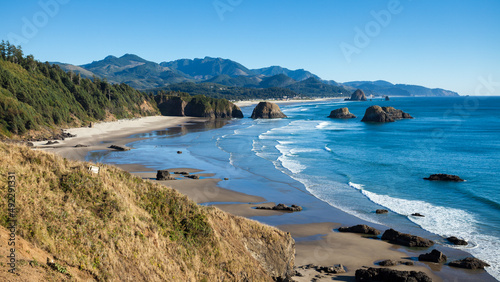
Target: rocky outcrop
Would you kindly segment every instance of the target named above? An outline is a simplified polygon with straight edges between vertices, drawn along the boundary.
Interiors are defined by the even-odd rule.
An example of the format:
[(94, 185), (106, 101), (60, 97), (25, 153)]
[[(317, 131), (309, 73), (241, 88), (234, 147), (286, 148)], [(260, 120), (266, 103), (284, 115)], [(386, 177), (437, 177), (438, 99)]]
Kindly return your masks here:
[(385, 101), (390, 101), (390, 100), (389, 96), (385, 96)]
[(351, 98), (348, 98), (344, 100), (346, 101), (367, 101), (367, 99), (365, 94), (362, 89), (357, 89), (351, 96)]
[(113, 149), (119, 151), (129, 151), (130, 149), (130, 148), (123, 146), (116, 145), (112, 145), (107, 148)]
[(412, 266), (415, 264), (411, 261), (406, 261), (388, 260), (384, 260), (377, 263), (381, 266), (390, 266), (405, 265)]
[(425, 216), (419, 213), (412, 213), (411, 216), (418, 217), (425, 217)]
[(364, 122), (393, 122), (397, 120), (404, 119), (413, 119), (413, 117), (407, 113), (406, 113), (401, 110), (396, 109), (392, 107), (382, 107), (375, 105), (368, 108), (367, 109), (364, 116), (362, 120)]
[(347, 107), (343, 107), (345, 108), (342, 108), (331, 111), (330, 115), (327, 117), (331, 118), (340, 119), (345, 119), (356, 118), (356, 116), (354, 114), (350, 113), (348, 108)]
[(411, 271), (401, 271), (385, 268), (371, 268), (366, 269), (360, 269), (356, 270), (355, 275), (356, 281), (379, 281), (384, 282), (403, 281), (426, 282), (430, 282), (433, 280), (423, 272)]
[(187, 94), (183, 96), (175, 96), (159, 95), (155, 96), (155, 100), (162, 115), (169, 116), (190, 116), (195, 117), (218, 118), (243, 118), (243, 114), (240, 108), (232, 103), (225, 99), (219, 99), (206, 97), (202, 95), (199, 95), (192, 97)]
[(431, 253), (421, 254), (418, 258), (419, 261), (423, 261), (439, 263), (444, 263), (447, 261), (447, 257), (441, 252), (435, 249), (430, 252)]
[(265, 119), (282, 118), (286, 118), (287, 116), (281, 112), (281, 111), (278, 105), (274, 103), (268, 102), (260, 102), (254, 109), (252, 114), (251, 117), (253, 119)]
[(268, 207), (264, 206), (254, 207), (257, 209), (273, 210), (284, 211), (289, 211), (293, 212), (302, 211), (302, 207), (300, 206), (294, 205), (288, 206), (284, 204), (279, 204), (273, 207)]
[(430, 240), (417, 236), (409, 234), (405, 234), (397, 231), (393, 229), (389, 229), (384, 232), (381, 239), (389, 241), (391, 243), (405, 246), (414, 247), (429, 247), (435, 244), (434, 243), (434, 242)]
[(160, 181), (164, 180), (168, 180), (173, 179), (170, 176), (170, 172), (167, 170), (159, 170), (157, 171), (156, 180), (160, 180)]
[(447, 240), (451, 243), (455, 245), (468, 245), (468, 242), (462, 239), (460, 239), (454, 236), (450, 236), (452, 237), (448, 237)]
[(338, 229), (340, 233), (341, 232), (345, 232), (356, 233), (374, 235), (379, 235), (381, 232), (378, 230), (372, 227), (365, 225), (355, 225), (357, 226), (347, 227), (341, 227)]
[(377, 209), (376, 212), (376, 214), (387, 214), (388, 212), (388, 210), (384, 209)]
[(490, 266), (489, 264), (483, 261), (476, 258), (470, 257), (461, 260), (457, 260), (449, 263), (449, 266), (468, 269), (484, 269), (484, 267), (486, 267)]
[(464, 180), (460, 178), (461, 177), (455, 175), (441, 174), (433, 174), (426, 178), (424, 178), (424, 180), (437, 181), (446, 181), (459, 182), (463, 182)]

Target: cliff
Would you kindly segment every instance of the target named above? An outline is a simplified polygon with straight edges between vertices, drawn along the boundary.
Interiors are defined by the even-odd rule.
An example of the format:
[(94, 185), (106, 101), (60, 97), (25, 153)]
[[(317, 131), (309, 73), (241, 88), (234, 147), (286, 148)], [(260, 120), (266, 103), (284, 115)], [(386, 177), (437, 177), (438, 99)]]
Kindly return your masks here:
[(219, 99), (206, 97), (202, 95), (190, 96), (184, 93), (180, 93), (178, 97), (171, 94), (167, 95), (156, 95), (155, 100), (162, 115), (169, 116), (189, 116), (196, 117), (219, 118), (243, 118), (243, 114), (240, 108), (232, 103), (225, 99)]
[[(264, 281), (284, 279), (292, 274), (294, 261), (294, 241), (289, 234), (251, 220), (231, 215), (212, 207), (199, 206), (174, 190), (152, 182), (143, 180), (113, 166), (101, 165), (99, 173), (95, 174), (88, 170), (89, 163), (71, 161), (49, 153), (31, 150), (27, 147), (0, 143), (0, 186), (7, 187), (7, 173), (13, 171), (16, 175), (16, 234), (17, 276), (10, 274), (7, 267), (0, 269), (1, 281), (84, 280), (106, 280), (123, 281), (127, 280), (152, 281)], [(5, 233), (10, 224), (7, 206), (7, 189), (0, 189), (0, 234)]]

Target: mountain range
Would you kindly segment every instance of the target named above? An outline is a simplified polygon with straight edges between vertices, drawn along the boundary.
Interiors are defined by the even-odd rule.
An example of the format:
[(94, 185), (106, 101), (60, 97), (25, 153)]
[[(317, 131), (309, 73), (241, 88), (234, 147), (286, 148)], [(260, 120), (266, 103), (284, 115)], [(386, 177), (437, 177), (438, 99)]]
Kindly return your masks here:
[(167, 62), (155, 63), (132, 54), (126, 54), (121, 57), (109, 56), (102, 60), (79, 66), (56, 62), (63, 70), (75, 72), (85, 77), (91, 77), (95, 76), (103, 78), (112, 83), (125, 83), (140, 90), (180, 88), (174, 84), (189, 85), (184, 83), (207, 83), (219, 89), (221, 85), (230, 87), (262, 89), (278, 88), (291, 90), (293, 96), (323, 97), (347, 96), (356, 89), (362, 89), (367, 95), (382, 96), (458, 96), (457, 92), (441, 89), (432, 89), (417, 85), (395, 84), (385, 81), (357, 81), (341, 83), (331, 80), (323, 80), (316, 75), (304, 69), (292, 70), (278, 66), (274, 66), (257, 69), (250, 69), (239, 63), (228, 59), (207, 57), (196, 59), (183, 59)]

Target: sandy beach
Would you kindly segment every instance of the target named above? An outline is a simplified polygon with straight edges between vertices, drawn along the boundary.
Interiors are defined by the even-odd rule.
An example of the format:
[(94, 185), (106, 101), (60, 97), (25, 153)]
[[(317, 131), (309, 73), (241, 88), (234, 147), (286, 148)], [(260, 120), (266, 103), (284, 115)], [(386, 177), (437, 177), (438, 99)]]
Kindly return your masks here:
[[(212, 174), (201, 171), (194, 164), (189, 168), (166, 167), (176, 180), (157, 181), (186, 195), (197, 203), (205, 205), (210, 204), (232, 214), (249, 218), (264, 216), (273, 217), (279, 222), (276, 226), (282, 230), (291, 233), (296, 241), (296, 267), (311, 264), (329, 266), (342, 263), (348, 272), (334, 276), (333, 280), (342, 281), (355, 281), (354, 276), (356, 269), (367, 267), (377, 267), (376, 262), (388, 259), (415, 262), (414, 266), (401, 265), (390, 268), (401, 270), (416, 271), (423, 271), (435, 281), (441, 281), (455, 278), (458, 271), (465, 281), (473, 281), (477, 279), (489, 282), (490, 276), (484, 273), (468, 273), (464, 271), (451, 269), (447, 266), (437, 268), (431, 263), (424, 263), (416, 261), (416, 257), (427, 250), (414, 251), (379, 240), (370, 239), (356, 234), (348, 233), (340, 233), (334, 230), (343, 224), (341, 217), (338, 222), (313, 222), (306, 224), (292, 224), (286, 220), (286, 212), (267, 210), (256, 210), (255, 206), (273, 206), (277, 203), (268, 201), (265, 197), (247, 194), (218, 187), (219, 183), (227, 180), (215, 178)], [(41, 142), (35, 144), (36, 148), (59, 154), (67, 158), (83, 160), (89, 152), (97, 150), (109, 150), (108, 145), (113, 144), (122, 146), (142, 138), (127, 138), (131, 135), (150, 132), (193, 122), (205, 121), (199, 118), (179, 117), (162, 117), (156, 116), (129, 120), (124, 120), (95, 124), (93, 128), (80, 128), (68, 129), (67, 132), (78, 135), (73, 138), (69, 138), (57, 144), (48, 146)], [(155, 181), (156, 171), (143, 165), (137, 164), (123, 164), (118, 166), (144, 179)], [(309, 281), (320, 273), (310, 269), (306, 270), (298, 269), (303, 277), (293, 277), (297, 281)], [(200, 176), (200, 179), (188, 179), (174, 172), (183, 172)], [(316, 281), (332, 281), (332, 276), (319, 276)], [(76, 148), (77, 143), (88, 146)], [(255, 102), (243, 102), (248, 106)]]

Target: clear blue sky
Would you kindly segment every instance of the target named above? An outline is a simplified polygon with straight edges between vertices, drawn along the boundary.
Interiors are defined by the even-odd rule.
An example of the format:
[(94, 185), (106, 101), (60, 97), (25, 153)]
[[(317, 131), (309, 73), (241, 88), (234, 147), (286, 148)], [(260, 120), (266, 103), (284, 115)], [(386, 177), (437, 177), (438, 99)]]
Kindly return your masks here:
[[(491, 81), (488, 86), (480, 88), (481, 94), (500, 94), (500, 0), (467, 1), (398, 0), (334, 0), (275, 0), (271, 1), (255, 0), (177, 0), (145, 1), (47, 0), (27, 1), (3, 1), (0, 13), (0, 39), (20, 42), (26, 54), (32, 54), (39, 60), (83, 64), (102, 59), (108, 55), (120, 56), (126, 53), (132, 53), (155, 62), (208, 56), (232, 59), (250, 68), (278, 65), (292, 69), (303, 68), (324, 78), (342, 82), (356, 80), (387, 80), (394, 83), (404, 83), (449, 89), (464, 95), (474, 95), (483, 81)], [(385, 16), (379, 23), (373, 13), (381, 12)], [(49, 3), (46, 9), (39, 3)]]

